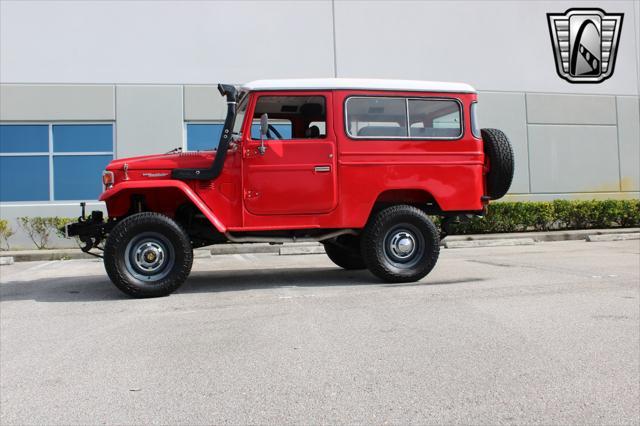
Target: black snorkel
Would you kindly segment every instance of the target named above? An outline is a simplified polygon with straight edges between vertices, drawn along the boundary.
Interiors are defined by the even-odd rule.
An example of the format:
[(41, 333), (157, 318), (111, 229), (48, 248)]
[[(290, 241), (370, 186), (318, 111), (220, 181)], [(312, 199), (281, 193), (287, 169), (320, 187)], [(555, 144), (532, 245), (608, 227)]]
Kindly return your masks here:
[(186, 168), (172, 170), (172, 179), (189, 180), (211, 180), (217, 178), (220, 174), (223, 168), (232, 135), (232, 131), (234, 123), (237, 99), (237, 91), (234, 85), (218, 84), (218, 89), (221, 95), (227, 98), (227, 112), (216, 155), (211, 167), (202, 169)]

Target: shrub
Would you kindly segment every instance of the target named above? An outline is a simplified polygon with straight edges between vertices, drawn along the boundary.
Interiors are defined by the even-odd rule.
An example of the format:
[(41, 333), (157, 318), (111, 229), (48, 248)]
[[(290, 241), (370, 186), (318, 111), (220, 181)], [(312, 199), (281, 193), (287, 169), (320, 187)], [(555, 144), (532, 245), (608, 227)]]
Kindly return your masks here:
[(595, 200), (581, 201), (557, 200), (550, 202), (499, 202), (490, 205), (487, 214), (482, 218), (471, 219), (452, 226), (452, 234), (494, 233), (507, 232), (538, 231), (580, 229), (640, 226), (640, 200)]
[(74, 222), (78, 219), (76, 218), (60, 217), (53, 217), (53, 226), (57, 235), (61, 238), (65, 238), (64, 232), (59, 229), (63, 227), (68, 223)]
[(0, 250), (2, 250), (4, 245), (8, 251), (10, 248), (8, 240), (14, 233), (13, 229), (12, 229), (7, 220), (0, 219)]
[(59, 231), (59, 228), (72, 220), (71, 218), (57, 217), (19, 217), (18, 220), (19, 224), (38, 249), (43, 249), (47, 248), (52, 231), (63, 238), (63, 233)]

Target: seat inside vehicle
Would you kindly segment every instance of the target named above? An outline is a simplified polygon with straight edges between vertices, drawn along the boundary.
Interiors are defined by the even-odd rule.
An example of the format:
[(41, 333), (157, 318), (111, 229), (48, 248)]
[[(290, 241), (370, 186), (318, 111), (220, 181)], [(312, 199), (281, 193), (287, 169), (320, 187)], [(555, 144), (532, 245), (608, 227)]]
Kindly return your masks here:
[(431, 137), (438, 138), (436, 137), (451, 138), (458, 137), (460, 134), (460, 130), (456, 128), (417, 128), (411, 127), (410, 132), (412, 137)]
[(372, 136), (381, 137), (385, 136), (396, 137), (406, 137), (405, 129), (398, 126), (397, 127), (389, 126), (376, 126), (370, 125), (362, 128), (357, 132), (357, 136)]

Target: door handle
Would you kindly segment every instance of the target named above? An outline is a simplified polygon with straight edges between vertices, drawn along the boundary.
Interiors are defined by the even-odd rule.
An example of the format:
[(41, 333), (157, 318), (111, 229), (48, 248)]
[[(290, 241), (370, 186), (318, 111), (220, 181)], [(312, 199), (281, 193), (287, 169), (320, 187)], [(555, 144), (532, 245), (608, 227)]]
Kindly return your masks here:
[(331, 166), (315, 166), (314, 169), (315, 172), (319, 173), (323, 173), (330, 172), (331, 170)]

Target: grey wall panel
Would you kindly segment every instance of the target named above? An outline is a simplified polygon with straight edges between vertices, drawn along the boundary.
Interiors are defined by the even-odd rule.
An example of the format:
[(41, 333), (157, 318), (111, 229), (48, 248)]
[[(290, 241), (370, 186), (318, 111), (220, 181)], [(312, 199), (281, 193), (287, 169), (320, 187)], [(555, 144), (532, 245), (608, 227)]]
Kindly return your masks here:
[[(80, 214), (80, 206), (76, 203), (54, 203), (50, 204), (42, 203), (36, 203), (30, 204), (27, 203), (23, 204), (0, 204), (0, 218), (8, 220), (9, 224), (15, 233), (9, 240), (10, 249), (36, 249), (33, 243), (18, 224), (17, 218), (22, 216), (61, 217), (70, 217), (77, 218)], [(74, 239), (69, 239), (61, 238), (56, 235), (51, 235), (49, 247), (54, 248), (59, 248), (63, 247), (74, 248), (79, 247)], [(100, 202), (88, 202), (86, 208), (87, 212), (94, 210), (101, 210), (106, 213), (106, 207), (104, 203)]]
[[(334, 73), (334, 47), (331, 0), (277, 1), (230, 1), (162, 1), (150, 7), (148, 1), (0, 1), (0, 77), (3, 82), (133, 83), (212, 84), (221, 81), (242, 82), (250, 79), (276, 77), (329, 77)], [(356, 1), (334, 0), (338, 75), (352, 77), (378, 77), (465, 81), (485, 90), (636, 95), (638, 91), (638, 22), (632, 18), (638, 0), (587, 2), (571, 0), (539, 1), (534, 0), (486, 1)], [(563, 12), (572, 7), (603, 7), (609, 12), (626, 13), (614, 76), (600, 84), (569, 84), (557, 76), (545, 13)]]
[(526, 95), (527, 103), (527, 116), (529, 124), (591, 124), (616, 125), (616, 108), (615, 97), (611, 96), (572, 95), (556, 94), (544, 94), (530, 93)]
[(0, 88), (0, 120), (15, 121), (29, 120), (34, 121), (67, 120), (115, 120), (114, 85), (22, 85), (2, 84)]
[(515, 172), (510, 193), (529, 193), (528, 148), (526, 118), (525, 97), (524, 93), (480, 92), (478, 96), (478, 116), (480, 128), (496, 128), (504, 131), (511, 141), (514, 150), (515, 160)]
[(165, 152), (176, 147), (183, 147), (183, 102), (181, 86), (129, 86), (117, 85), (116, 90), (117, 118), (116, 133), (116, 154), (118, 158), (131, 156)]
[(617, 146), (617, 130), (615, 126), (530, 125), (528, 129), (530, 158), (531, 188), (533, 193), (594, 192), (604, 192), (619, 191), (618, 151)]
[(620, 158), (621, 190), (625, 191), (640, 191), (640, 97), (617, 97), (618, 131)]
[(226, 104), (225, 100), (220, 94), (216, 86), (212, 85), (188, 85), (184, 87), (184, 116), (185, 120), (221, 120), (225, 118), (226, 114)]
[[(337, 71), (339, 77), (359, 77), (402, 78), (469, 82), (479, 90), (570, 93), (637, 95), (638, 85), (636, 60), (640, 51), (634, 41), (634, 33), (638, 32), (632, 17), (634, 1), (579, 2), (573, 0), (537, 1), (533, 0), (489, 1), (453, 1), (441, 0), (419, 1), (379, 1), (335, 0), (335, 10)], [(606, 11), (626, 13), (613, 77), (599, 84), (569, 84), (557, 75), (546, 15), (548, 13), (562, 13), (573, 7), (604, 7)]]
[(151, 3), (147, 1), (87, 1), (75, 2), (48, 0), (29, 2), (0, 2), (0, 77), (4, 83), (41, 82), (143, 84), (216, 84), (221, 81), (235, 83), (261, 78), (328, 77), (333, 76), (332, 0), (277, 1), (265, 0), (243, 1), (163, 1)]

